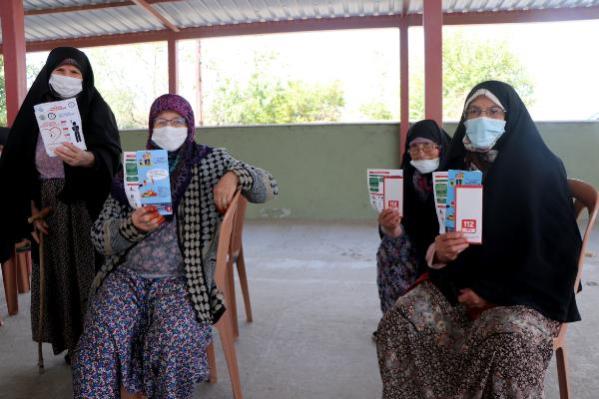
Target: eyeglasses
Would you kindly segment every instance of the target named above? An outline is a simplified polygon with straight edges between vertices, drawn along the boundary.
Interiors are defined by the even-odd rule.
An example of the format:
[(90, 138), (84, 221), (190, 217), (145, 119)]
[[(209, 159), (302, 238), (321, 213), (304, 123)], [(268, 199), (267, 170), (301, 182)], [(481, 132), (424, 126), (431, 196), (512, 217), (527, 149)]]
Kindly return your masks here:
[(437, 149), (438, 149), (438, 145), (437, 145), (433, 143), (414, 143), (409, 146), (408, 151), (411, 156), (416, 155), (420, 152), (422, 152), (427, 155), (431, 154), (432, 153)]
[(169, 125), (173, 127), (186, 127), (187, 125), (185, 118), (181, 117), (177, 117), (179, 118), (169, 119), (157, 118), (154, 122), (154, 127), (157, 128), (161, 128), (165, 127)]
[(500, 107), (496, 106), (485, 109), (483, 109), (476, 107), (469, 107), (464, 113), (466, 119), (471, 119), (480, 117), (482, 115), (486, 115), (491, 118), (496, 119), (502, 119), (507, 112)]

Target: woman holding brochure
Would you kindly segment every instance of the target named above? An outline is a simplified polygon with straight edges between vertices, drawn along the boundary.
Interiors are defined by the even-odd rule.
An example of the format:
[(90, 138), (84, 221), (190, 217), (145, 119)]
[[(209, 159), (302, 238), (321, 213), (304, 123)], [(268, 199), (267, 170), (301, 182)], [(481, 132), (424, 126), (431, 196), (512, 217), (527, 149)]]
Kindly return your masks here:
[(161, 216), (153, 206), (133, 208), (128, 201), (122, 175), (115, 179), (112, 192), (92, 230), (93, 245), (108, 258), (94, 282), (95, 294), (91, 303), (73, 366), (75, 398), (191, 398), (194, 383), (206, 380), (208, 376), (206, 349), (211, 340), (211, 326), (218, 321), (224, 310), (221, 296), (213, 280), (219, 224), (222, 216), (238, 188), (250, 202), (264, 202), (277, 195), (277, 184), (269, 173), (234, 159), (226, 150), (196, 144), (193, 111), (188, 102), (180, 96), (166, 94), (155, 100), (150, 111), (147, 149), (167, 149), (172, 197), (173, 216)]
[(488, 81), (475, 86), (466, 99), (463, 114), (451, 144), (448, 169), (478, 170), (483, 173), (483, 244), (470, 244), (461, 232), (450, 232), (438, 236), (426, 255), (431, 277), (405, 295), (386, 313), (379, 325), (377, 347), (385, 398), (492, 398), (539, 398), (543, 396), (544, 376), (553, 352), (552, 341), (561, 323), (580, 320), (573, 291), (581, 242), (563, 164), (544, 143), (523, 102), (512, 87), (502, 82)]
[(449, 147), (450, 137), (432, 120), (423, 120), (414, 124), (408, 132), (402, 165), (404, 180), (403, 219), (395, 209), (386, 209), (381, 212), (378, 219), (380, 227), (381, 241), (377, 254), (377, 281), (382, 312), (385, 313), (408, 289), (426, 269), (425, 254), (428, 247), (439, 233), (439, 226), (436, 215), (433, 191), (432, 173), (444, 167)]
[[(32, 281), (31, 320), (34, 340), (51, 343), (55, 354), (68, 350), (69, 354), (73, 351), (82, 330), (88, 295), (95, 272), (95, 254), (89, 233), (92, 224), (109, 192), (112, 179), (120, 163), (121, 148), (118, 130), (112, 111), (95, 88), (92, 68), (86, 54), (74, 48), (62, 47), (51, 51), (46, 62), (31, 87), (12, 126), (0, 163), (0, 180), (3, 186), (11, 188), (10, 194), (0, 197), (0, 208), (3, 212), (0, 228), (0, 238), (13, 243), (32, 236), (37, 243), (40, 233), (45, 236), (45, 258), (44, 298), (40, 299), (40, 276), (38, 250), (32, 251), (34, 258)], [(48, 103), (67, 100), (69, 114), (82, 123), (80, 135), (84, 137), (86, 147), (77, 146), (57, 129), (40, 132), (39, 123), (34, 108), (46, 107)], [(39, 216), (41, 209), (50, 208), (52, 212), (44, 219), (36, 220), (31, 226), (27, 218)], [(57, 112), (47, 112), (42, 118), (46, 122), (62, 118)], [(40, 332), (40, 314), (42, 324)]]

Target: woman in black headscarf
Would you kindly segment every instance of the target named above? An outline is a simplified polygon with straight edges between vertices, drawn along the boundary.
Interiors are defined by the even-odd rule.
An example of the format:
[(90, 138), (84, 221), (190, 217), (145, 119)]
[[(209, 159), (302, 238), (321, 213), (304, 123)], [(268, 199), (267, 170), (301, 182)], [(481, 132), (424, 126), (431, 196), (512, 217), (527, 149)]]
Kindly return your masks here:
[[(37, 242), (40, 233), (45, 235), (45, 288), (43, 318), (43, 335), (38, 328), (40, 300), (39, 259), (35, 259), (32, 278), (32, 327), (34, 340), (52, 343), (54, 354), (74, 349), (81, 332), (88, 294), (95, 272), (95, 254), (90, 236), (91, 226), (110, 190), (112, 178), (120, 163), (121, 146), (116, 122), (112, 112), (94, 86), (93, 72), (86, 54), (74, 48), (62, 47), (51, 51), (45, 64), (28, 92), (11, 129), (0, 163), (0, 181), (4, 187), (10, 187), (11, 194), (0, 197), (0, 207), (3, 211), (0, 238), (13, 243), (32, 235)], [(50, 157), (46, 152), (33, 110), (36, 105), (75, 97), (82, 120), (81, 128), (87, 148), (86, 152), (69, 143), (55, 149), (56, 157)], [(34, 223), (34, 230), (28, 223), (29, 217), (48, 207), (53, 210), (51, 215)]]
[(483, 245), (469, 245), (461, 233), (451, 232), (438, 236), (426, 255), (431, 269), (430, 278), (400, 299), (386, 314), (379, 325), (377, 347), (385, 398), (405, 397), (486, 398), (542, 397), (544, 376), (553, 351), (552, 341), (561, 323), (580, 320), (573, 289), (581, 243), (563, 163), (545, 145), (523, 102), (512, 87), (502, 82), (490, 81), (477, 85), (468, 96), (462, 117), (451, 144), (447, 168), (479, 170), (483, 172)]
[(377, 254), (377, 281), (382, 312), (385, 313), (415, 282), (420, 275), (426, 271), (425, 254), (428, 247), (439, 233), (439, 227), (434, 204), (432, 173), (437, 170), (442, 170), (447, 158), (450, 136), (432, 120), (423, 120), (414, 124), (408, 131), (405, 150), (401, 167), (404, 173), (404, 192), (403, 219), (394, 209), (385, 209), (379, 216), (381, 241)]

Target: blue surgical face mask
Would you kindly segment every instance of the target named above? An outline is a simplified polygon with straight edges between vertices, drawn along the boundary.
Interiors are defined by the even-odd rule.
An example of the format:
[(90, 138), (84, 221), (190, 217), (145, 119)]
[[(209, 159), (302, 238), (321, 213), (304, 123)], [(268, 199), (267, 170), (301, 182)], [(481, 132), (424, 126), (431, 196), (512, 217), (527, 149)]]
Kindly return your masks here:
[(505, 131), (506, 120), (495, 119), (483, 117), (473, 119), (467, 120), (464, 123), (466, 129), (466, 133), (470, 141), (475, 148), (479, 150), (490, 150), (496, 143), (498, 139), (502, 136)]

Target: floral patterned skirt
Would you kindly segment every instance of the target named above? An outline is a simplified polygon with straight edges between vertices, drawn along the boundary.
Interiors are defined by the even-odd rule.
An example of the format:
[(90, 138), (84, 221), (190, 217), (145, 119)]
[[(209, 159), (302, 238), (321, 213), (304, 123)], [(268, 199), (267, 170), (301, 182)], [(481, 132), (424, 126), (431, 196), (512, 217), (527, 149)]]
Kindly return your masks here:
[(508, 398), (537, 399), (543, 397), (544, 377), (553, 352), (553, 338), (558, 333), (559, 323), (546, 318), (533, 309), (523, 306), (500, 306), (485, 310), (477, 320), (471, 322), (462, 306), (452, 306), (431, 282), (426, 281), (407, 293), (383, 316), (377, 331), (377, 349), (382, 382), (383, 380), (383, 399), (415, 398), (474, 399)]
[(398, 298), (407, 292), (407, 291), (415, 282), (419, 276), (418, 267), (418, 263), (413, 253), (412, 247), (406, 234), (403, 234), (396, 238), (383, 236), (377, 252), (377, 282), (381, 309), (383, 314), (394, 305)]
[(191, 303), (187, 297), (184, 277), (143, 278), (131, 270), (120, 268), (108, 276), (91, 301), (84, 328), (73, 362), (74, 398), (119, 398), (121, 384), (129, 393), (142, 393), (149, 398), (164, 398), (175, 399), (192, 398), (194, 383), (205, 381), (209, 375), (206, 353), (207, 347), (211, 341), (211, 326), (198, 324)]

